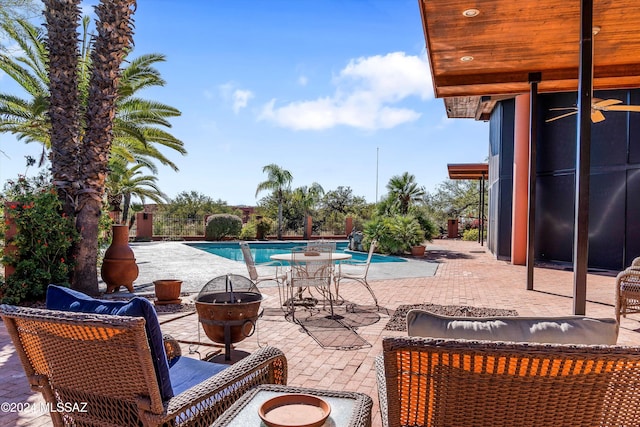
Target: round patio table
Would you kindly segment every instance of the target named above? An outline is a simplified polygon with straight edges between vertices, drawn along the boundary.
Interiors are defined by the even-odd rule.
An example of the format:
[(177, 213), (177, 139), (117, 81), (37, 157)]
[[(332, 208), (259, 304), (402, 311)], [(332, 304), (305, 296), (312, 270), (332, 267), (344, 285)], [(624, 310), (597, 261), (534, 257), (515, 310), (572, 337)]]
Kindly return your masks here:
[[(296, 262), (305, 262), (309, 261), (311, 262), (326, 261), (329, 259), (327, 253), (320, 252), (318, 255), (305, 255), (301, 253), (296, 254)], [(283, 254), (279, 254), (271, 255), (269, 259), (276, 261), (280, 261), (293, 262), (293, 253), (285, 253)], [(332, 252), (331, 255), (331, 261), (339, 261), (351, 259), (353, 255), (343, 252)]]

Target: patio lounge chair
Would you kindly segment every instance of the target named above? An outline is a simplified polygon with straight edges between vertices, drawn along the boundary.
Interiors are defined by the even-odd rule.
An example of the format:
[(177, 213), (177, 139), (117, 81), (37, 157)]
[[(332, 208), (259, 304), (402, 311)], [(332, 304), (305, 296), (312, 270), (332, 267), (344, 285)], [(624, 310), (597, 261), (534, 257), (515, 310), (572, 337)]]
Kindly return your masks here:
[(376, 366), (382, 423), (385, 427), (408, 426), (424, 426), (491, 427), (524, 426), (572, 427), (577, 426), (623, 426), (640, 425), (639, 390), (636, 382), (640, 374), (640, 348), (612, 346), (569, 345), (456, 340), (408, 337), (383, 338), (383, 354), (376, 359)]
[[(1, 305), (0, 312), (32, 389), (41, 392), (52, 410), (50, 414), (54, 425), (145, 426), (169, 425), (210, 426), (218, 416), (247, 391), (260, 384), (287, 384), (287, 361), (281, 351), (273, 347), (264, 347), (231, 366), (216, 364), (178, 355), (179, 346), (163, 344), (159, 328), (147, 328), (158, 319), (125, 315), (103, 314), (30, 308)], [(147, 299), (135, 298), (122, 306), (146, 307)], [(96, 305), (97, 311), (114, 309), (107, 305)], [(73, 302), (69, 306), (77, 306), (79, 302)], [(169, 354), (165, 355), (165, 349), (170, 349)], [(56, 408), (69, 408), (62, 411)]]
[[(352, 280), (360, 283), (368, 290), (372, 297), (377, 308), (379, 308), (378, 301), (371, 287), (368, 283), (367, 278), (368, 272), (373, 254), (377, 245), (377, 241), (372, 239), (367, 258), (365, 262), (350, 261), (343, 263), (339, 266), (339, 271), (336, 277), (336, 281), (335, 285), (336, 289), (336, 298), (339, 298), (339, 290), (340, 282), (344, 280)], [(353, 266), (357, 266), (354, 269)]]

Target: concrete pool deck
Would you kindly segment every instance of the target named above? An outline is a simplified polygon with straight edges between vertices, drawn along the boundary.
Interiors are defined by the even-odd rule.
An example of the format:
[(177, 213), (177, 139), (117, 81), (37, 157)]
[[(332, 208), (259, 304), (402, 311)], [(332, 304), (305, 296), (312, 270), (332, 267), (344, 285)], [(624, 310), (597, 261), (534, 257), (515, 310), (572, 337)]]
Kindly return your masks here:
[[(153, 281), (160, 279), (178, 279), (183, 281), (182, 292), (187, 293), (198, 293), (207, 282), (216, 277), (230, 273), (249, 277), (244, 261), (235, 261), (203, 251), (182, 242), (154, 242), (142, 243), (138, 242), (129, 244), (134, 252), (139, 269), (139, 276), (134, 282), (134, 290), (138, 293), (153, 292), (154, 288)], [(435, 276), (439, 263), (432, 260), (406, 257), (407, 262), (378, 263), (371, 263), (368, 275), (368, 280), (383, 280), (409, 278), (428, 277)], [(273, 267), (258, 267), (259, 272), (273, 272)], [(276, 286), (275, 282), (263, 282), (259, 287), (271, 287)], [(106, 285), (101, 283), (101, 291), (106, 290)], [(428, 249), (435, 249), (437, 245), (431, 245)]]

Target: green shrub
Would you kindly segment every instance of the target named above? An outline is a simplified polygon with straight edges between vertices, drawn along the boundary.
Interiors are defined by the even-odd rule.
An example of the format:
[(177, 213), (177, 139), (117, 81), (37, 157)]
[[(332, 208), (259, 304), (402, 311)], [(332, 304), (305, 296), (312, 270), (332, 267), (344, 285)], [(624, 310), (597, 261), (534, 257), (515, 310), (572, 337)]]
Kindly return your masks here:
[[(462, 236), (462, 240), (467, 241), (478, 241), (479, 239), (479, 230), (476, 228), (472, 228), (464, 231)], [(486, 238), (486, 231), (482, 234), (484, 234), (484, 238)]]
[(240, 235), (240, 239), (245, 240), (266, 239), (267, 235), (271, 232), (273, 226), (273, 222), (270, 218), (261, 217), (258, 219), (253, 218), (246, 223), (242, 228)]
[(256, 221), (256, 235), (255, 235), (257, 239), (266, 239), (268, 234), (273, 230), (274, 223), (270, 218), (262, 217)]
[(249, 222), (243, 225), (240, 234), (239, 238), (242, 240), (252, 240), (256, 238), (256, 222), (254, 221), (249, 221)]
[(410, 251), (412, 246), (421, 245), (424, 241), (424, 233), (418, 221), (413, 216), (396, 216), (391, 218), (390, 229), (391, 233), (397, 241), (399, 249), (398, 253), (402, 253), (406, 251)]
[(16, 226), (17, 233), (14, 239), (6, 244), (14, 243), (17, 251), (13, 254), (3, 253), (2, 263), (15, 266), (15, 272), (0, 282), (0, 299), (1, 303), (17, 304), (23, 301), (36, 301), (44, 299), (47, 286), (52, 283), (69, 287), (70, 275), (73, 269), (73, 263), (70, 254), (71, 247), (79, 238), (72, 219), (65, 217), (55, 188), (47, 182), (46, 176), (41, 175), (30, 180), (20, 176), (17, 181), (8, 181), (1, 201), (6, 203), (7, 213), (2, 234), (6, 233), (6, 227), (10, 225), (12, 219)]
[(424, 233), (418, 221), (413, 216), (405, 216), (398, 215), (390, 217), (378, 217), (366, 223), (364, 229), (365, 241), (368, 242), (375, 238), (378, 240), (378, 245), (380, 253), (395, 254), (402, 254), (410, 250), (412, 246), (421, 245), (424, 241)]
[(205, 240), (211, 241), (212, 240), (222, 240), (226, 238), (238, 238), (242, 230), (242, 221), (240, 217), (230, 214), (216, 214), (211, 216), (207, 219), (205, 231)]
[(424, 234), (424, 240), (428, 241), (432, 241), (436, 233), (436, 227), (431, 219), (423, 209), (415, 209), (412, 213), (413, 216), (419, 224)]

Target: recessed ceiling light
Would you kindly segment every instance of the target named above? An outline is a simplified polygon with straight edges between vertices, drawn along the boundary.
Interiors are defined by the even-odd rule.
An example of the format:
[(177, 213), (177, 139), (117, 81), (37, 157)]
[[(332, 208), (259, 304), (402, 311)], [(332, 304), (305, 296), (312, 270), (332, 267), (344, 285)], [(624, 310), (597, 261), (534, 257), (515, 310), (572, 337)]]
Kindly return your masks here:
[(460, 59), (461, 62), (468, 62), (473, 61), (474, 57), (472, 56), (462, 56)]
[(468, 17), (474, 17), (478, 15), (479, 15), (480, 11), (477, 9), (470, 8), (472, 9), (467, 9), (462, 12), (463, 16)]

